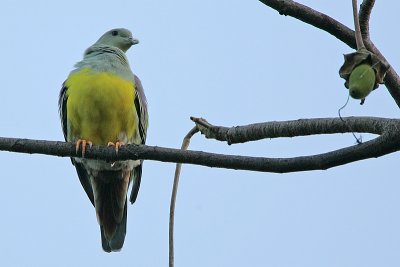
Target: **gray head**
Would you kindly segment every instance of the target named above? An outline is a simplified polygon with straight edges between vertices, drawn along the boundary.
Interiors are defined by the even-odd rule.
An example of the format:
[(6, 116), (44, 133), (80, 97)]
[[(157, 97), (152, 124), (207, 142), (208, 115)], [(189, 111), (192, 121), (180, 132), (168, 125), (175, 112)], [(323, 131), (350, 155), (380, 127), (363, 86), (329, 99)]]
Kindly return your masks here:
[(139, 43), (140, 42), (136, 39), (132, 37), (132, 33), (128, 30), (123, 28), (116, 28), (118, 29), (113, 29), (103, 34), (95, 44), (96, 45), (104, 45), (109, 46), (116, 47), (120, 49), (124, 52), (126, 52), (131, 46)]

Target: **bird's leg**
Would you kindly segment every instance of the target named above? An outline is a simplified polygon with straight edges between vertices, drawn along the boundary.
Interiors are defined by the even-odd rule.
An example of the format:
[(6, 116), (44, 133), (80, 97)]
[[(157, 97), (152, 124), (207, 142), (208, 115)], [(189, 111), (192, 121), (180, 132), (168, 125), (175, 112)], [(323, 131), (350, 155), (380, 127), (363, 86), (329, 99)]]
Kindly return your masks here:
[(110, 147), (115, 147), (115, 150), (118, 155), (118, 152), (119, 148), (120, 148), (126, 144), (123, 142), (117, 141), (116, 143), (110, 142), (108, 142), (107, 146)]
[(86, 152), (86, 147), (88, 144), (91, 149), (92, 145), (92, 142), (87, 140), (79, 139), (76, 142), (76, 153), (78, 153), (80, 147), (82, 147), (82, 157), (84, 157)]

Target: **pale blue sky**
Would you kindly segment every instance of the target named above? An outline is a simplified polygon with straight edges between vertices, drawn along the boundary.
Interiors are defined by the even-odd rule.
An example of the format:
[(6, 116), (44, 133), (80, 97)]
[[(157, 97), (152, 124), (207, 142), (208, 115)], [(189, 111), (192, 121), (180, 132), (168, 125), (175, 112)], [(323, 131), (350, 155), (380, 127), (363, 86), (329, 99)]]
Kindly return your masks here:
[[(212, 123), (230, 126), (264, 121), (336, 116), (338, 108), (346, 101), (347, 92), (337, 72), (343, 61), (342, 54), (353, 51), (328, 34), (291, 18), (282, 16), (257, 1), (222, 0), (190, 1), (43, 1), (17, 1), (5, 0), (0, 11), (0, 23), (2, 59), (0, 81), (0, 136), (63, 140), (57, 105), (59, 91), (62, 83), (75, 63), (81, 59), (83, 51), (108, 30), (115, 27), (128, 27), (141, 42), (127, 53), (134, 71), (142, 80), (149, 103), (150, 117), (148, 144), (179, 148), (182, 138), (193, 125), (189, 116), (202, 116)], [(307, 267), (332, 266), (399, 266), (400, 232), (400, 181), (397, 175), (398, 153), (324, 171), (289, 174), (276, 174), (216, 169), (187, 165), (183, 167), (176, 212), (176, 266), (302, 266)], [(168, 214), (174, 164), (145, 161), (142, 184), (137, 203), (128, 209), (128, 231), (123, 251), (107, 255), (101, 249), (99, 229), (94, 210), (81, 187), (74, 168), (67, 158), (1, 152), (0, 225), (2, 240), (0, 244), (0, 266), (168, 266)], [(231, 146), (197, 136), (192, 141), (191, 149), (222, 153), (282, 157), (324, 152), (355, 144), (352, 135), (340, 135), (260, 141), (248, 144)], [(372, 17), (371, 34), (377, 45), (396, 69), (400, 69), (397, 29), (400, 3), (392, 1), (377, 1)], [(342, 115), (362, 115), (398, 117), (399, 111), (384, 86), (369, 95), (364, 107), (352, 100)], [(350, 1), (308, 1), (303, 2), (338, 19), (348, 26), (352, 26)]]

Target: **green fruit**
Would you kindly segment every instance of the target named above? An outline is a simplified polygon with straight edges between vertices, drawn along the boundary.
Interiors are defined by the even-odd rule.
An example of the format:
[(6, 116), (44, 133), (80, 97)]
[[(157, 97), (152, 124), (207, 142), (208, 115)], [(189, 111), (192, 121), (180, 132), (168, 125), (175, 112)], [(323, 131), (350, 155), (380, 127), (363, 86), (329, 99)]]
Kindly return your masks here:
[(350, 75), (349, 80), (349, 92), (351, 97), (355, 99), (363, 99), (373, 90), (375, 83), (375, 72), (372, 67), (368, 64), (362, 64), (353, 69)]

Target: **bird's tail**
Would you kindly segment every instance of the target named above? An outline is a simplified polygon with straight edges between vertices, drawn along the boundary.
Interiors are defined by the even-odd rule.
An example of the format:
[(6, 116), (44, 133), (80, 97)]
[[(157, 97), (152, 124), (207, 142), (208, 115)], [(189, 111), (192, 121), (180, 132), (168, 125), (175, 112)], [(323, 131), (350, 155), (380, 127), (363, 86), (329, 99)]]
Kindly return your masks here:
[(130, 172), (128, 173), (124, 171), (100, 171), (96, 177), (92, 182), (94, 194), (96, 213), (100, 225), (102, 244), (103, 250), (107, 252), (118, 251), (122, 248), (125, 238), (126, 232), (127, 210), (127, 193), (129, 182)]
[[(125, 201), (124, 213), (123, 217), (120, 223), (115, 224), (109, 228), (105, 227), (104, 225), (100, 225), (100, 227), (102, 243), (103, 250), (107, 252), (118, 251), (120, 251), (124, 243), (126, 233), (127, 211), (127, 206)], [(115, 228), (115, 231), (112, 237), (110, 238), (105, 234), (110, 231), (110, 228)]]

